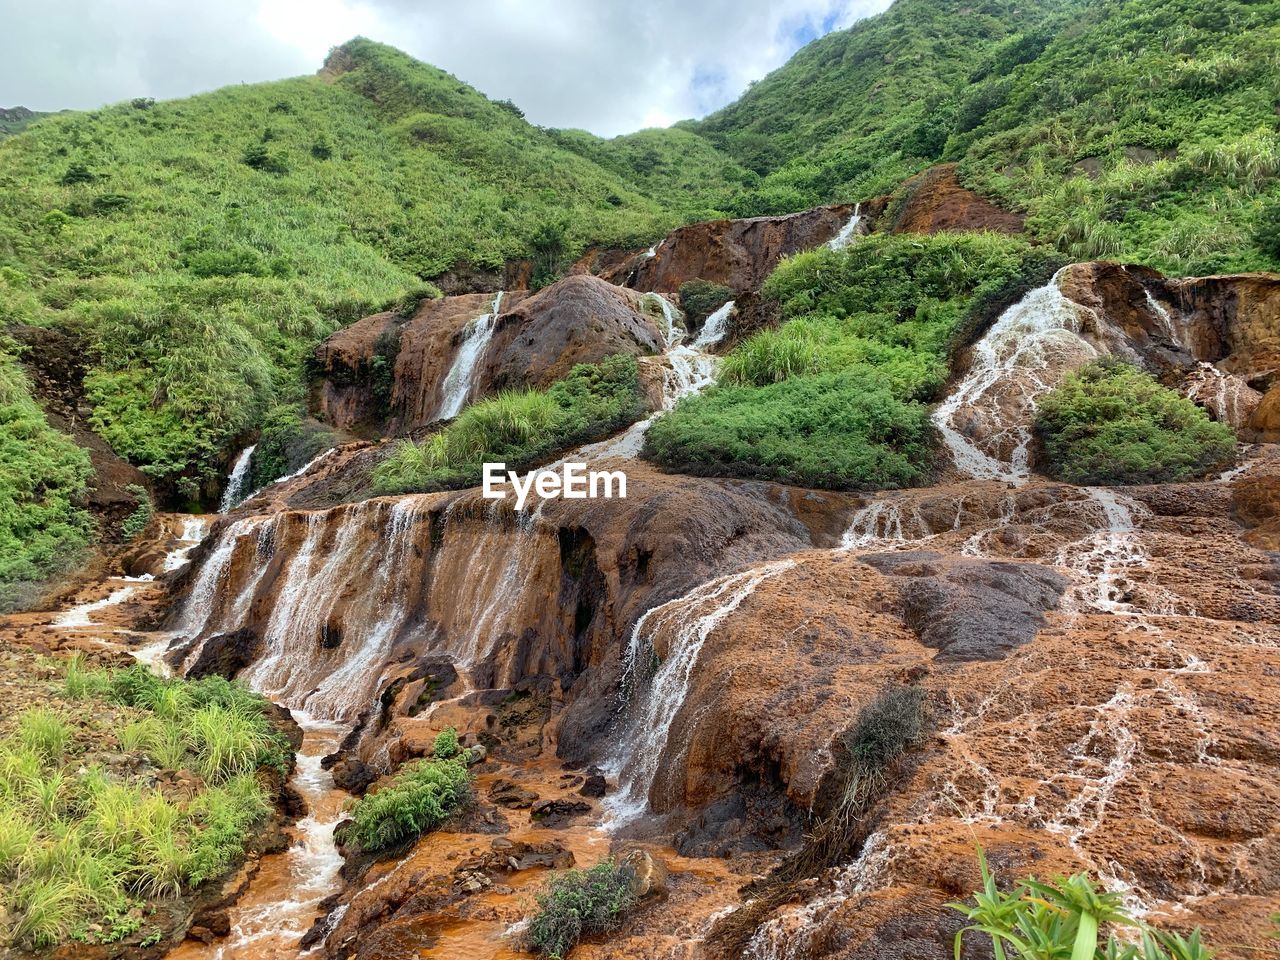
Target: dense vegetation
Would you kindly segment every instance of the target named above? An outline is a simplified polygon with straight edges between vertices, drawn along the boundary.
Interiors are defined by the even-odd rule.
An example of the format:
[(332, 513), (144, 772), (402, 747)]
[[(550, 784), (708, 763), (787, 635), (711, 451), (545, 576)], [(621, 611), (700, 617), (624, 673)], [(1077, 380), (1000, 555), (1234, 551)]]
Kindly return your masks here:
[(1071, 376), (1039, 402), (1034, 428), (1044, 448), (1041, 468), (1050, 475), (1073, 483), (1102, 485), (1185, 481), (1228, 466), (1235, 456), (1235, 436), (1229, 427), (1210, 420), (1204, 409), (1159, 384), (1154, 378), (1129, 364), (1109, 358), (1090, 364)]
[(693, 134), (636, 138), (637, 178), (616, 156), (603, 167), (447, 74), (378, 44), (358, 39), (335, 53), (328, 75), (231, 88), (176, 102), (137, 101), (95, 111), (51, 116), (0, 146), (0, 324), (57, 325), (84, 331), (92, 347), (88, 389), (95, 425), (115, 450), (183, 499), (209, 492), (244, 433), (263, 424), (277, 406), (301, 400), (300, 362), (313, 345), (339, 325), (398, 302), (459, 261), (495, 268), (511, 257), (533, 257), (549, 279), (586, 244), (645, 245), (685, 218), (715, 214), (688, 189), (735, 165)]
[(1273, 202), (1280, 194), (1280, 129), (1274, 107), (1280, 91), (1280, 2), (1231, 0), (1208, 9), (1192, 0), (1039, 0), (900, 0), (886, 13), (815, 41), (729, 107), (687, 128), (706, 136), (764, 178), (724, 202), (739, 214), (790, 211), (833, 199), (852, 200), (894, 191), (905, 177), (939, 161), (959, 161), (962, 179), (981, 192), (1027, 214), (1029, 231), (1075, 258), (1124, 257), (1177, 273), (1280, 267), (1267, 238), (1274, 228)]
[(531, 950), (541, 956), (562, 960), (583, 937), (610, 932), (618, 927), (637, 902), (632, 888), (633, 874), (629, 867), (610, 861), (604, 861), (586, 870), (571, 870), (555, 875), (537, 897), (538, 909), (530, 919), (526, 934), (527, 944)]
[(50, 427), (42, 410), (30, 395), (27, 380), (19, 365), (0, 342), (0, 612), (33, 601), (43, 580), (77, 561), (94, 531), (88, 514), (82, 507), (90, 471), (89, 456), (66, 436)]
[(452, 816), (470, 794), (471, 778), (468, 767), (471, 757), (470, 752), (460, 747), (455, 729), (450, 728), (438, 734), (434, 742), (432, 758), (417, 761), (402, 768), (390, 783), (362, 796), (351, 808), (351, 819), (342, 829), (339, 839), (342, 843), (357, 843), (362, 850), (375, 851), (388, 848), (437, 828)]
[[(1076, 960), (1209, 960), (1212, 953), (1202, 942), (1198, 928), (1187, 937), (1157, 929), (1134, 917), (1124, 904), (1124, 891), (1107, 890), (1084, 874), (1043, 882), (1028, 878), (1006, 891), (999, 887), (980, 848), (979, 857), (983, 889), (974, 894), (973, 903), (950, 904), (971, 922), (955, 936), (955, 955), (959, 957), (967, 940), (993, 941), (994, 956), (1011, 960), (1041, 960), (1050, 956)], [(1099, 928), (1110, 928), (1104, 937)]]
[(575, 445), (601, 439), (639, 419), (646, 411), (635, 358), (617, 354), (596, 364), (577, 364), (566, 377), (544, 390), (511, 390), (468, 406), (461, 415), (422, 444), (405, 440), (374, 472), (374, 490), (381, 494), (434, 490), (479, 484), (483, 462), (505, 462), (508, 470), (525, 470)]
[(764, 295), (780, 303), (784, 323), (779, 329), (762, 331), (739, 345), (725, 360), (718, 385), (655, 422), (647, 434), (646, 455), (664, 465), (692, 473), (766, 478), (812, 486), (862, 489), (917, 484), (928, 478), (932, 460), (933, 431), (926, 406), (946, 380), (951, 349), (985, 319), (1051, 275), (1059, 260), (1019, 239), (989, 234), (942, 234), (930, 237), (872, 235), (839, 252), (825, 248), (799, 254), (781, 263), (765, 284)]
[[(610, 139), (531, 126), (513, 103), (492, 101), (456, 78), (379, 44), (357, 39), (336, 50), (320, 76), (235, 87), (171, 103), (140, 99), (100, 110), (47, 115), (0, 143), (0, 323), (57, 326), (80, 334), (89, 345), (87, 391), (91, 424), (120, 454), (151, 476), (161, 505), (209, 503), (236, 449), (267, 427), (252, 479), (257, 486), (325, 442), (302, 423), (303, 360), (319, 339), (361, 315), (438, 292), (431, 284), (459, 263), (494, 269), (513, 256), (532, 260), (535, 286), (551, 281), (586, 245), (646, 246), (678, 223), (712, 216), (791, 212), (818, 203), (904, 193), (903, 179), (942, 161), (955, 161), (964, 183), (1025, 215), (1030, 237), (1071, 258), (1123, 257), (1177, 273), (1280, 267), (1280, 0), (1228, 0), (1209, 9), (1185, 0), (900, 0), (885, 13), (815, 41), (733, 104), (704, 120)], [(922, 402), (945, 367), (936, 342), (948, 336), (943, 318), (854, 303), (823, 307), (794, 303), (791, 329), (756, 339), (729, 362), (723, 387), (656, 426), (650, 451), (670, 466), (846, 487), (919, 483), (929, 465)], [(48, 573), (47, 555), (70, 557), (91, 531), (59, 492), (43, 516), (0, 499), (0, 530), (30, 530), (33, 541), (73, 548), (20, 550), (16, 581)], [(63, 442), (38, 429), (25, 435), (34, 490), (74, 488)], [(860, 313), (908, 318), (924, 339), (902, 343)], [(404, 489), (437, 468), (416, 466), (387, 488)], [(6, 373), (6, 401), (21, 406), (26, 387)], [(830, 417), (809, 409), (818, 393), (832, 398)]]
[[(76, 659), (68, 667), (62, 699), (21, 713), (0, 746), (0, 946), (46, 948), (71, 939), (93, 944), (133, 938), (146, 945), (169, 931), (157, 928), (144, 931), (146, 901), (181, 894), (225, 873), (241, 858), (251, 830), (267, 816), (272, 799), (256, 775), (262, 766), (286, 771), (290, 747), (268, 722), (264, 699), (218, 677), (194, 682), (160, 679), (141, 667), (109, 672), (89, 669)], [(196, 775), (191, 793), (161, 787), (179, 782), (183, 770)]]

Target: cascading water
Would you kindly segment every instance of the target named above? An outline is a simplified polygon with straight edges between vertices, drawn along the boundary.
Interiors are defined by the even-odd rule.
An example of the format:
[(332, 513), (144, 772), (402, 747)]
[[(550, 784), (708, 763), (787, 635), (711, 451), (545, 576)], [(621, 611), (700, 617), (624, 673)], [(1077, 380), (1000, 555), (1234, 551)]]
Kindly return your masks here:
[(1145, 299), (1148, 307), (1156, 317), (1157, 323), (1161, 331), (1173, 344), (1186, 351), (1191, 352), (1186, 333), (1181, 324), (1177, 324), (1166, 307), (1155, 298), (1149, 289), (1144, 288)]
[(1206, 409), (1218, 422), (1237, 428), (1245, 425), (1262, 399), (1261, 394), (1251, 388), (1242, 378), (1226, 372), (1211, 363), (1201, 361), (1187, 379), (1185, 391), (1186, 397)]
[(1005, 311), (973, 349), (973, 357), (968, 374), (936, 409), (932, 417), (959, 470), (973, 477), (1023, 483), (1029, 476), (1029, 448), (1032, 437), (1031, 424), (1038, 398), (1058, 384), (1065, 374), (1098, 356), (1099, 350), (1081, 336), (1082, 322), (1087, 310), (1065, 297), (1058, 285), (1062, 270), (1047, 284), (1027, 294), (1022, 300)]
[(245, 494), (251, 460), (257, 444), (244, 448), (237, 458), (228, 479), (221, 502), (219, 512), (224, 514), (228, 512), (246, 498)]
[[(662, 357), (662, 408), (654, 414), (634, 424), (618, 436), (579, 448), (558, 462), (575, 461), (589, 462), (613, 457), (630, 458), (637, 456), (642, 448), (645, 434), (656, 417), (674, 408), (681, 398), (696, 395), (714, 383), (719, 358), (705, 351), (701, 337), (691, 345), (684, 343), (686, 332), (675, 308), (667, 298), (658, 293), (646, 293), (646, 297), (653, 298), (659, 305), (663, 315), (666, 350)], [(723, 336), (728, 314), (734, 305), (732, 301), (721, 308), (726, 317), (717, 340)]]
[(436, 419), (450, 419), (460, 413), (473, 392), (475, 371), (493, 334), (500, 311), (503, 293), (499, 292), (495, 297), (489, 312), (471, 321), (467, 328), (453, 364), (443, 383), (443, 397)]
[(862, 221), (860, 202), (855, 205), (854, 212), (838, 233), (825, 245), (834, 250), (841, 250), (853, 243), (857, 237)]
[(695, 341), (693, 346), (704, 350), (719, 343), (727, 335), (729, 327), (729, 319), (735, 309), (735, 301), (730, 300), (707, 317), (702, 329)]
[[(608, 773), (618, 779), (618, 791), (604, 803), (615, 822), (625, 823), (645, 813), (660, 763), (668, 751), (672, 725), (683, 706), (701, 650), (713, 631), (753, 593), (762, 582), (794, 566), (793, 560), (779, 560), (706, 583), (685, 595), (649, 610), (634, 624), (629, 643), (622, 688), (631, 692), (631, 729), (622, 739), (620, 749), (608, 763)], [(653, 641), (661, 634), (670, 635), (665, 657), (659, 658)]]

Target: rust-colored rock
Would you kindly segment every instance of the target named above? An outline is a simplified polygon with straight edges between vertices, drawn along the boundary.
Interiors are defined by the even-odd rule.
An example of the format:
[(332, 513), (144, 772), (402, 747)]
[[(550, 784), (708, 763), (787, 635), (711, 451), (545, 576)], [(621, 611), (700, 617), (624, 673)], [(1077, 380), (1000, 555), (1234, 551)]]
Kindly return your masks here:
[[(700, 279), (726, 286), (736, 292), (757, 291), (780, 258), (789, 254), (821, 245), (834, 237), (853, 213), (853, 204), (817, 208), (784, 216), (702, 222), (678, 228), (655, 247), (653, 255), (643, 252), (618, 265), (607, 265), (602, 275), (613, 282), (639, 290), (675, 293), (684, 282)], [(869, 203), (864, 212), (870, 219), (879, 211)]]
[(595, 363), (609, 355), (622, 353), (637, 356), (662, 352), (664, 341), (657, 322), (662, 317), (657, 305), (647, 304), (641, 295), (592, 276), (576, 275), (565, 278), (503, 311), (485, 354), (480, 374), (481, 389), (485, 394), (513, 387), (544, 387), (565, 376), (576, 363)]
[(891, 213), (890, 230), (895, 233), (913, 233), (930, 234), (946, 231), (988, 231), (1015, 234), (1023, 231), (1023, 217), (999, 207), (958, 182), (955, 164), (944, 164), (929, 169), (907, 180), (902, 187), (903, 196)]
[[(441, 413), (445, 382), (470, 325), (494, 309), (496, 293), (458, 295), (422, 302), (409, 320), (388, 312), (368, 317), (334, 334), (316, 349), (315, 359), (320, 376), (313, 385), (311, 404), (314, 416), (341, 429), (365, 435), (414, 431), (435, 421)], [(487, 396), (505, 388), (544, 387), (562, 377), (576, 364), (597, 362), (610, 354), (624, 353), (639, 356), (661, 352), (663, 341), (658, 325), (661, 309), (638, 294), (588, 275), (573, 275), (531, 295), (524, 291), (504, 292), (493, 333), (475, 368), (471, 397)]]

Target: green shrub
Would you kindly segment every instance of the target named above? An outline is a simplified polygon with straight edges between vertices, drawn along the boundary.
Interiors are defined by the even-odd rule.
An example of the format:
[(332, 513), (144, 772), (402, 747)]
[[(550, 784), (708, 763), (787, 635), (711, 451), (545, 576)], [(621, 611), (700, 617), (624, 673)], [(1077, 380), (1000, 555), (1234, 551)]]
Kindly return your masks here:
[(154, 514), (154, 504), (147, 490), (139, 485), (131, 484), (126, 487), (126, 492), (135, 498), (137, 505), (133, 512), (126, 518), (121, 527), (121, 535), (125, 541), (131, 541), (141, 534), (150, 522)]
[[(955, 935), (955, 956), (960, 957), (966, 935), (993, 941), (995, 956), (1031, 960), (1052, 957), (1091, 960), (1209, 960), (1212, 952), (1203, 945), (1198, 927), (1188, 938), (1156, 929), (1133, 916), (1123, 904), (1123, 891), (1107, 890), (1082, 873), (1041, 883), (1032, 878), (1022, 881), (1006, 892), (999, 888), (982, 851), (978, 850), (983, 889), (974, 893), (973, 902), (949, 904), (972, 922)], [(1099, 927), (1107, 925), (1113, 932), (1102, 938)]]
[(695, 326), (701, 323), (712, 313), (733, 297), (733, 290), (726, 286), (700, 279), (685, 281), (679, 288), (679, 298), (681, 307), (691, 325)]
[(1228, 427), (1211, 421), (1203, 409), (1161, 385), (1153, 377), (1124, 362), (1109, 358), (1086, 365), (1039, 401), (1034, 430), (1043, 446), (1043, 470), (1052, 476), (1073, 483), (1095, 485), (1177, 482), (1196, 478), (1229, 465), (1235, 455), (1235, 437)]
[(360, 798), (351, 808), (351, 821), (344, 830), (342, 841), (346, 843), (354, 841), (364, 850), (371, 851), (384, 849), (436, 828), (446, 821), (463, 803), (470, 791), (470, 775), (462, 758), (420, 760), (401, 769), (390, 784)]
[(640, 418), (646, 410), (635, 359), (627, 355), (614, 355), (594, 365), (577, 364), (566, 377), (544, 390), (513, 390), (469, 405), (460, 415), (425, 443), (404, 442), (374, 470), (374, 492), (384, 494), (440, 489), (479, 483), (482, 463), (504, 461), (510, 469), (526, 469), (574, 445), (603, 438)]
[(674, 412), (655, 421), (646, 435), (644, 456), (672, 469), (697, 475), (752, 477), (801, 485), (838, 489), (875, 489), (920, 484), (927, 479), (934, 437), (927, 407), (902, 400), (866, 369), (790, 379), (761, 388), (724, 386), (681, 402)]
[(434, 737), (432, 756), (436, 759), (451, 759), (458, 756), (462, 749), (460, 745), (458, 736), (455, 728), (450, 727), (442, 731)]
[(529, 948), (539, 955), (560, 960), (584, 937), (606, 933), (616, 929), (637, 902), (632, 890), (633, 876), (631, 869), (611, 861), (605, 861), (585, 870), (570, 870), (554, 876), (537, 899), (538, 911), (530, 918), (526, 936)]
[(982, 233), (943, 234), (926, 237), (871, 235), (840, 251), (821, 248), (783, 260), (766, 282), (763, 295), (778, 302), (785, 323), (747, 338), (723, 360), (716, 387), (687, 401), (652, 425), (644, 455), (670, 468), (698, 474), (753, 477), (834, 488), (878, 489), (924, 483), (931, 475), (934, 442), (923, 403), (933, 400), (948, 377), (950, 355), (985, 321), (1052, 274), (1061, 262), (1015, 237)]

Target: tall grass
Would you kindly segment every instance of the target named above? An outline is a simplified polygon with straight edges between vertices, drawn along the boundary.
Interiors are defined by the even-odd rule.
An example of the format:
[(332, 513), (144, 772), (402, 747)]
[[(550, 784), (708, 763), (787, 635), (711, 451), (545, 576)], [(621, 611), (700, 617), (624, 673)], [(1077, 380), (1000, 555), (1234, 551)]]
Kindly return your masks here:
[[(110, 739), (90, 729), (77, 733), (54, 707), (34, 708), (19, 715), (12, 735), (0, 742), (0, 946), (42, 950), (73, 938), (104, 943), (137, 933), (142, 923), (132, 911), (146, 899), (176, 896), (224, 873), (237, 862), (253, 829), (269, 812), (270, 800), (257, 775), (262, 764), (284, 766), (288, 749), (266, 718), (265, 701), (240, 686), (218, 678), (195, 682), (159, 678), (138, 667), (114, 671), (95, 671), (78, 657), (68, 664), (65, 686), (66, 703), (91, 712), (110, 704), (121, 724), (112, 732), (124, 751), (145, 754), (152, 765), (141, 770), (97, 765), (86, 751), (111, 749)], [(206, 783), (189, 800), (168, 797), (153, 786), (156, 773), (185, 769), (197, 771)]]

